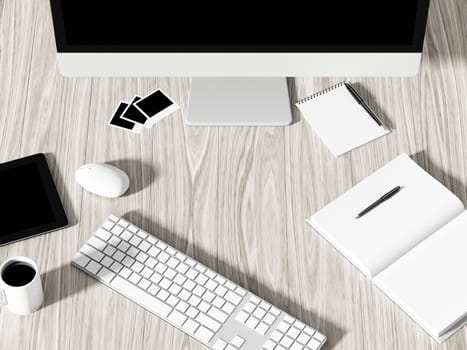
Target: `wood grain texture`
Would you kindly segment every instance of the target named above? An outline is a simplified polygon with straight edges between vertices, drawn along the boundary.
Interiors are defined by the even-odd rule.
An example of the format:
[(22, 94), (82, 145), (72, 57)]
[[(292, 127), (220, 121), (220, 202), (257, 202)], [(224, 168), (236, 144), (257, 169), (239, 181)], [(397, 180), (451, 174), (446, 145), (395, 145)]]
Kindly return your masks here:
[[(205, 349), (202, 345), (128, 300), (70, 266), (70, 259), (94, 230), (111, 212), (121, 215), (304, 321), (318, 328), (328, 336), (327, 349), (467, 349), (467, 335), (465, 327), (440, 346), (304, 222), (305, 218), (338, 196), (401, 152), (406, 152), (467, 204), (467, 5), (466, 0), (432, 0), (420, 74), (411, 78), (352, 78), (373, 107), (393, 129), (392, 133), (339, 158), (334, 158), (294, 108), (294, 124), (285, 128), (186, 127), (183, 123), (190, 85), (189, 78), (65, 78), (58, 71), (48, 0), (0, 0), (0, 162), (39, 152), (45, 152), (71, 224), (66, 229), (0, 247), (0, 261), (15, 255), (27, 255), (37, 261), (41, 269), (46, 298), (44, 308), (30, 316), (19, 317), (2, 310), (0, 314), (0, 349)], [(183, 108), (139, 136), (107, 127), (106, 122), (119, 100), (130, 100), (134, 94), (143, 95), (157, 87), (163, 87)], [(103, 199), (83, 191), (74, 181), (74, 170), (84, 163), (106, 161), (118, 166), (129, 172), (132, 182), (128, 195), (118, 199)], [(292, 101), (344, 79), (299, 77), (288, 81)]]

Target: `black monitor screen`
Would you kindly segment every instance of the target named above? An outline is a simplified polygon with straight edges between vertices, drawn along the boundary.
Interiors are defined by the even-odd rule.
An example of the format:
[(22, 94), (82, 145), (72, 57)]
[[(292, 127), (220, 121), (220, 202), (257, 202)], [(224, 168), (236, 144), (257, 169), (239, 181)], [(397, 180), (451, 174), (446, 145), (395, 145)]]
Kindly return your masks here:
[(421, 51), (429, 0), (381, 1), (311, 1), (303, 4), (293, 1), (251, 1), (239, 0), (226, 2), (130, 1), (67, 1), (51, 0), (58, 46), (60, 51), (99, 51), (219, 52), (304, 51)]

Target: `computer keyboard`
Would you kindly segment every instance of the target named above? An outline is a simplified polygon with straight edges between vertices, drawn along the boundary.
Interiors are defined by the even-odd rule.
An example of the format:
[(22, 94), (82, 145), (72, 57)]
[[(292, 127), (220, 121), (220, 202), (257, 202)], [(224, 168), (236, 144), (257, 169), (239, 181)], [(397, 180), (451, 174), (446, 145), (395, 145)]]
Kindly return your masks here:
[(303, 323), (217, 273), (125, 220), (114, 215), (110, 216), (79, 251), (73, 259), (72, 264), (93, 277), (194, 338), (212, 349), (221, 350), (281, 350), (285, 349), (298, 350), (319, 350), (327, 339), (324, 335)]

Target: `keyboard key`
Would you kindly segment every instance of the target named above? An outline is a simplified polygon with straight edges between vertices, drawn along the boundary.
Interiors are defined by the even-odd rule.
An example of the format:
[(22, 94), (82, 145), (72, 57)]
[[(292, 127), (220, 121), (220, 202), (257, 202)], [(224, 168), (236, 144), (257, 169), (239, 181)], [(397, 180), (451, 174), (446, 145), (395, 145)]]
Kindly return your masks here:
[(264, 316), (263, 320), (266, 324), (271, 325), (275, 322), (276, 318), (275, 316), (274, 316), (270, 313), (269, 313)]
[(190, 269), (186, 274), (186, 276), (192, 280), (194, 280), (199, 273), (199, 272), (192, 268), (190, 268)]
[(168, 247), (164, 250), (169, 254), (172, 255), (172, 256), (176, 254), (176, 250), (171, 247), (167, 246)]
[(114, 261), (110, 267), (111, 270), (116, 273), (119, 273), (123, 266), (123, 265), (115, 261)]
[(141, 276), (137, 275), (139, 274), (134, 273), (130, 276), (129, 281), (130, 281), (134, 284), (136, 284), (141, 280)]
[(196, 264), (196, 263), (193, 259), (189, 258), (188, 257), (185, 261), (185, 263), (191, 267), (195, 266)]
[(167, 290), (170, 286), (172, 283), (173, 282), (167, 279), (168, 278), (163, 278), (163, 279), (159, 284), (160, 287), (165, 289)]
[(215, 294), (208, 290), (206, 290), (206, 291), (202, 296), (203, 299), (210, 303), (211, 303), (214, 298), (215, 298)]
[(253, 314), (253, 312), (256, 307), (256, 305), (250, 302), (250, 301), (248, 302), (247, 303), (243, 308), (243, 310), (251, 314), (252, 312)]
[(170, 257), (168, 254), (162, 251), (161, 251), (157, 257), (157, 259), (163, 263), (166, 263), (167, 261)]
[(176, 274), (178, 275), (174, 278), (174, 282), (181, 286), (184, 284), (187, 279), (186, 278), (186, 277), (180, 274)]
[(153, 282), (157, 284), (161, 281), (163, 277), (159, 273), (155, 272), (150, 276), (149, 280), (150, 279)]
[(224, 323), (228, 317), (229, 316), (225, 313), (216, 308), (217, 307), (212, 306), (207, 313), (210, 316), (214, 319), (221, 323)]
[(199, 313), (196, 318), (196, 322), (197, 321), (204, 326), (210, 329), (214, 332), (218, 332), (216, 331), (220, 328), (221, 324), (210, 317), (202, 313)]
[(235, 293), (231, 291), (229, 291), (225, 294), (224, 298), (231, 302), (235, 305), (238, 305), (242, 299), (242, 298)]
[(244, 339), (239, 336), (236, 336), (232, 339), (231, 344), (238, 348), (240, 348), (243, 344), (245, 341)]
[(87, 264), (86, 269), (87, 270), (93, 274), (97, 274), (101, 267), (101, 265), (100, 265), (94, 261), (91, 261)]
[(147, 289), (151, 284), (152, 283), (148, 280), (144, 278), (142, 278), (138, 284), (138, 286), (139, 286), (143, 289)]
[(195, 335), (204, 342), (207, 343), (210, 341), (214, 334), (214, 333), (205, 327), (203, 326), (201, 326), (196, 330)]
[(234, 291), (236, 289), (236, 285), (230, 281), (226, 281), (225, 286), (231, 290)]
[(167, 298), (166, 303), (172, 306), (173, 307), (175, 307), (180, 300), (180, 299), (175, 296), (171, 295), (170, 295), (168, 299)]
[(321, 342), (313, 338), (312, 338), (307, 345), (307, 348), (309, 348), (313, 350), (314, 350), (318, 349), (321, 344)]
[(160, 288), (154, 284), (151, 284), (151, 285), (147, 290), (150, 294), (155, 295), (159, 292)]
[(129, 249), (130, 245), (126, 242), (125, 241), (121, 241), (118, 245), (117, 248), (124, 252), (125, 252)]
[(228, 343), (221, 339), (217, 339), (213, 346), (214, 350), (224, 350), (226, 348), (227, 344)]
[(122, 242), (122, 240), (116, 236), (112, 236), (109, 240), (108, 243), (113, 246), (116, 247)]
[(228, 302), (227, 302), (222, 306), (222, 310), (229, 314), (233, 312), (235, 308), (236, 307), (232, 304)]
[(119, 262), (122, 261), (125, 256), (125, 254), (118, 250), (116, 250), (112, 257), (113, 257), (113, 259)]
[(306, 348), (300, 344), (296, 342), (291, 346), (291, 348), (289, 349), (294, 350), (302, 350)]
[(165, 249), (167, 246), (168, 245), (163, 242), (159, 240), (156, 244), (156, 246), (160, 248), (161, 250), (165, 250)]
[(141, 275), (146, 278), (148, 278), (152, 275), (154, 271), (151, 269), (147, 267), (144, 267), (142, 271), (141, 270)]
[(147, 252), (148, 250), (151, 246), (148, 242), (144, 241), (142, 241), (139, 246), (139, 247), (143, 252)]
[(105, 230), (101, 228), (100, 228), (96, 231), (95, 235), (104, 241), (108, 241), (108, 240), (112, 235), (108, 232)]
[(180, 300), (176, 307), (178, 310), (184, 313), (189, 308), (189, 304), (185, 302), (182, 300)]
[(276, 344), (276, 343), (269, 339), (268, 339), (263, 346), (264, 349), (269, 350), (273, 350), (275, 348)]
[(97, 250), (91, 246), (87, 245), (86, 245), (82, 247), (81, 252), (85, 254), (94, 260), (99, 261), (104, 257), (104, 254)]
[(188, 290), (191, 291), (195, 288), (196, 285), (197, 284), (192, 281), (187, 279), (184, 284), (183, 287)]
[(316, 339), (321, 342), (325, 339), (325, 336), (319, 332), (316, 331), (313, 336), (314, 339)]
[(206, 289), (198, 285), (198, 286), (195, 287), (193, 291), (194, 294), (200, 297), (203, 295), (206, 290)]
[(161, 289), (157, 295), (157, 297), (163, 301), (164, 301), (169, 297), (169, 293), (163, 289)]
[(171, 308), (137, 287), (128, 282), (119, 276), (116, 276), (110, 284), (117, 290), (121, 292), (125, 295), (131, 295), (131, 299), (135, 300), (138, 304), (143, 305), (147, 309), (153, 313), (161, 317), (167, 317), (171, 309)]
[(209, 280), (205, 285), (206, 288), (212, 291), (213, 291), (217, 288), (218, 284), (218, 283), (212, 280)]
[(167, 261), (167, 265), (172, 268), (175, 269), (180, 262), (179, 260), (173, 257), (172, 257)]
[(280, 314), (280, 310), (273, 306), (272, 306), (270, 310), (269, 310), (274, 316), (278, 316)]
[(129, 241), (129, 243), (135, 246), (138, 246), (141, 241), (142, 241), (141, 238), (135, 235), (135, 236), (132, 237)]
[(124, 268), (120, 271), (119, 275), (126, 279), (131, 275), (132, 271), (129, 269), (125, 267), (122, 267)]
[(174, 295), (178, 295), (182, 289), (180, 286), (175, 283), (174, 283), (170, 286), (169, 291), (170, 292)]
[(195, 307), (191, 306), (190, 306), (188, 310), (187, 309), (186, 313), (190, 318), (194, 319), (199, 313), (199, 312)]
[(91, 260), (88, 257), (80, 253), (77, 253), (73, 260), (73, 262), (77, 264), (82, 267), (83, 267)]
[(253, 329), (258, 325), (259, 321), (259, 320), (252, 316), (251, 315), (245, 323), (245, 325), (252, 329)]
[(133, 246), (129, 246), (131, 247), (128, 249), (126, 253), (132, 257), (133, 258), (134, 258), (139, 254), (139, 250)]
[(108, 231), (111, 230), (114, 225), (114, 222), (108, 220), (104, 222), (101, 226), (103, 228)]
[(187, 316), (186, 316), (175, 309), (175, 310), (171, 311), (173, 312), (169, 315), (168, 319), (172, 322), (177, 326), (181, 326), (187, 319)]
[(254, 310), (253, 315), (259, 319), (262, 319), (263, 317), (266, 313), (266, 311), (260, 307), (259, 307)]
[(150, 248), (147, 253), (151, 256), (155, 258), (156, 256), (157, 258), (157, 255), (161, 252), (160, 249), (157, 248), (153, 246), (153, 247)]
[(120, 235), (120, 239), (121, 238), (126, 241), (127, 241), (134, 236), (128, 231), (126, 231), (124, 232)]
[(144, 266), (140, 263), (136, 261), (131, 267), (132, 270), (138, 273), (140, 273)]
[(140, 230), (136, 233), (140, 238), (145, 239), (149, 236), (148, 235), (145, 231), (141, 230)]
[(150, 235), (149, 234), (147, 238), (146, 236), (146, 240), (152, 245), (155, 245), (157, 241), (157, 239)]
[(266, 323), (260, 322), (255, 329), (257, 332), (263, 335), (266, 334), (269, 329), (269, 327)]
[(128, 227), (130, 223), (127, 221), (121, 218), (120, 218), (118, 222), (119, 225), (125, 228), (127, 228)]
[(126, 228), (134, 234), (139, 230), (136, 226), (132, 225), (130, 225), (128, 226), (130, 227)]
[(227, 290), (224, 286), (220, 285), (219, 285), (214, 292), (218, 295), (223, 297), (226, 294)]
[(190, 294), (187, 290), (183, 289), (178, 295), (181, 299), (187, 301), (191, 296), (191, 292)]
[(218, 296), (217, 295), (215, 299), (214, 299), (212, 303), (217, 307), (220, 308), (225, 304), (225, 300)]
[(300, 330), (296, 329), (298, 328), (292, 327), (288, 330), (287, 335), (295, 339), (300, 334)]
[(135, 261), (134, 259), (128, 256), (125, 256), (125, 257), (122, 262), (122, 264), (128, 267), (130, 267)]
[(166, 268), (168, 269), (164, 272), (164, 276), (168, 277), (167, 278), (171, 280), (175, 277), (177, 273), (175, 272), (176, 271), (170, 268)]
[(186, 332), (193, 335), (200, 325), (199, 323), (191, 319), (188, 319), (182, 326), (182, 327)]
[(120, 235), (124, 230), (125, 229), (118, 225), (115, 225), (111, 230), (112, 233), (116, 235)]
[(195, 280), (198, 284), (203, 285), (207, 282), (208, 278), (204, 275), (203, 274), (199, 274), (195, 279)]
[(143, 263), (147, 260), (148, 256), (148, 255), (143, 252), (139, 252), (137, 256), (136, 257), (136, 258), (139, 262)]
[(199, 303), (198, 308), (201, 312), (206, 313), (207, 313), (207, 312), (211, 306), (211, 305), (206, 302), (203, 299), (200, 304)]
[(304, 344), (304, 345), (308, 343), (308, 341), (312, 338), (309, 335), (303, 332), (302, 332), (297, 339), (300, 343)]
[(289, 338), (291, 337), (285, 336), (281, 339), (280, 344), (283, 346), (288, 349), (290, 349), (291, 346), (293, 342), (293, 339)]
[(237, 314), (236, 318), (239, 322), (244, 323), (245, 323), (249, 316), (249, 314), (243, 311), (241, 311)]
[(197, 307), (201, 301), (202, 300), (198, 297), (194, 295), (193, 295), (189, 298), (188, 303), (195, 307)]
[(102, 259), (101, 264), (104, 265), (106, 267), (111, 267), (109, 266), (113, 263), (113, 259), (112, 259), (107, 256), (106, 256)]
[(112, 247), (114, 246), (109, 245), (103, 250), (105, 251), (103, 251), (106, 255), (111, 256), (115, 253), (116, 249), (116, 248)]

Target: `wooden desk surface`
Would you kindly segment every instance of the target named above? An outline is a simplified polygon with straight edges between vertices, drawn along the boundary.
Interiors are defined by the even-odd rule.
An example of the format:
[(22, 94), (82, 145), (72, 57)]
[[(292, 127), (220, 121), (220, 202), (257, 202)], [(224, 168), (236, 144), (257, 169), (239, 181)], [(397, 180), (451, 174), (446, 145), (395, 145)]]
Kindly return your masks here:
[[(15, 255), (26, 255), (36, 260), (41, 268), (46, 297), (45, 306), (33, 315), (20, 318), (5, 311), (0, 312), (0, 349), (204, 349), (200, 344), (133, 303), (70, 266), (70, 259), (109, 213), (121, 215), (325, 333), (328, 338), (327, 349), (467, 349), (467, 328), (460, 330), (442, 346), (437, 345), (430, 337), (304, 222), (305, 218), (400, 153), (407, 152), (421, 165), (467, 203), (467, 2), (463, 0), (432, 0), (421, 73), (414, 78), (354, 78), (377, 111), (394, 130), (390, 135), (336, 159), (332, 156), (294, 108), (295, 123), (287, 128), (207, 127), (185, 127), (180, 111), (138, 136), (106, 126), (107, 120), (119, 101), (162, 87), (185, 109), (190, 85), (189, 78), (64, 78), (58, 72), (48, 0), (0, 0), (0, 162), (39, 152), (46, 154), (71, 223), (68, 228), (0, 248), (0, 261)], [(132, 182), (129, 194), (122, 198), (109, 200), (86, 193), (74, 182), (74, 171), (87, 162), (110, 162), (125, 169), (130, 175)], [(289, 81), (292, 101), (311, 93), (311, 84), (320, 89), (343, 79), (296, 78)]]

